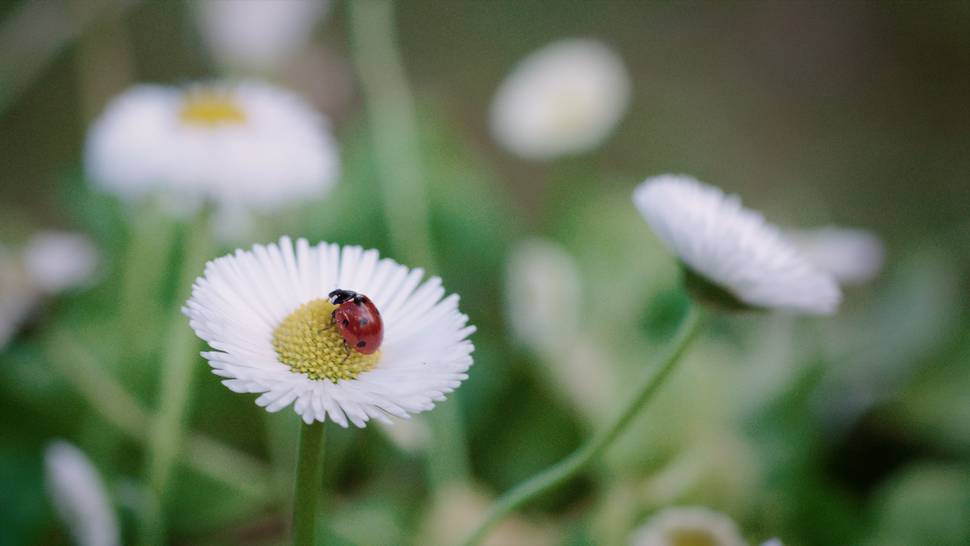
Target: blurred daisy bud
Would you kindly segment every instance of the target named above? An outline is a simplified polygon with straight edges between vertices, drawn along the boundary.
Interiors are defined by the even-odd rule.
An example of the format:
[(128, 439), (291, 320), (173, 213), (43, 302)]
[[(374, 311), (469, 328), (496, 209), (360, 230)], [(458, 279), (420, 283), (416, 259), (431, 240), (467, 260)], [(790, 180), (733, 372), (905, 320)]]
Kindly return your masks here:
[(259, 72), (276, 70), (302, 51), (308, 45), (314, 29), (330, 7), (328, 0), (201, 0), (195, 4), (196, 19), (205, 44), (216, 62), (225, 68)]
[(671, 459), (667, 465), (656, 470), (640, 485), (641, 503), (655, 507), (671, 505), (688, 500), (728, 508), (733, 512), (742, 512), (749, 507), (758, 483), (757, 467), (753, 462), (756, 458), (747, 444), (738, 436), (721, 432), (710, 436), (702, 435)]
[(496, 140), (507, 150), (524, 158), (542, 160), (592, 150), (610, 135), (628, 108), (631, 91), (630, 78), (622, 61), (616, 53), (600, 42), (586, 39), (568, 39), (551, 43), (528, 56), (519, 63), (498, 89), (491, 108), (491, 130)]
[(54, 441), (47, 446), (44, 455), (46, 484), (50, 498), (57, 514), (64, 523), (78, 546), (116, 546), (120, 544), (119, 527), (117, 518), (99, 474), (97, 470), (84, 453), (72, 444), (62, 441)]
[(194, 284), (192, 295), (183, 309), (197, 335), (214, 349), (202, 354), (227, 388), (240, 393), (261, 393), (255, 403), (273, 413), (291, 405), (307, 424), (330, 420), (345, 428), (350, 423), (362, 428), (372, 419), (390, 423), (389, 415), (404, 419), (432, 408), (466, 379), (474, 347), (468, 338), (475, 330), (458, 308), (458, 294), (447, 295), (438, 277), (422, 281), (423, 270), (408, 268), (362, 247), (321, 243), (312, 247), (304, 238), (294, 242), (285, 236), (277, 244), (259, 245), (210, 261)]
[(23, 258), (25, 267), (31, 282), (44, 293), (52, 294), (83, 285), (91, 281), (98, 264), (98, 253), (92, 242), (86, 236), (76, 233), (54, 231), (43, 231), (31, 236), (25, 249)]
[(581, 314), (581, 280), (577, 264), (565, 248), (554, 242), (538, 238), (530, 238), (517, 243), (510, 252), (507, 264), (506, 283), (507, 303), (504, 307), (512, 333), (518, 342), (546, 356), (574, 340), (574, 336), (579, 329), (579, 318)]
[(678, 546), (693, 545), (716, 546), (747, 546), (733, 520), (724, 514), (702, 507), (672, 507), (660, 511), (653, 516), (641, 527), (634, 532), (629, 542), (630, 546)]
[(884, 263), (885, 251), (882, 241), (874, 234), (866, 230), (836, 227), (826, 227), (812, 230), (788, 231), (786, 235), (805, 257), (819, 268), (830, 273), (841, 283), (847, 285), (859, 285), (870, 281), (878, 275)]
[(243, 82), (236, 84), (198, 84), (182, 87), (151, 85), (136, 86), (113, 100), (89, 129), (85, 152), (85, 165), (89, 178), (100, 188), (132, 202), (161, 194), (180, 212), (190, 211), (201, 202), (210, 202), (219, 207), (238, 207), (266, 213), (309, 199), (323, 197), (335, 182), (338, 172), (338, 152), (327, 121), (300, 97), (290, 92), (264, 83)]
[(697, 300), (719, 308), (737, 310), (756, 308), (779, 309), (811, 314), (830, 314), (835, 312), (841, 300), (840, 288), (831, 275), (815, 266), (781, 235), (778, 229), (765, 221), (760, 214), (743, 207), (738, 197), (726, 195), (720, 190), (687, 176), (663, 175), (648, 179), (635, 189), (633, 201), (658, 238), (677, 256), (684, 269), (686, 285)]
[(430, 444), (432, 437), (432, 433), (430, 428), (426, 422), (418, 417), (406, 420), (400, 420), (390, 423), (380, 423), (379, 428), (390, 441), (401, 450), (412, 454), (422, 452)]
[(0, 243), (0, 350), (4, 347), (14, 336), (35, 307), (39, 296), (25, 273), (15, 252)]
[[(487, 513), (494, 500), (484, 493), (470, 486), (462, 484), (456, 484), (444, 488), (436, 495), (423, 524), (420, 539), (417, 543), (428, 546), (448, 546), (459, 543)], [(482, 542), (483, 546), (552, 546), (560, 543), (553, 525), (528, 520), (520, 516), (513, 516), (506, 519)]]

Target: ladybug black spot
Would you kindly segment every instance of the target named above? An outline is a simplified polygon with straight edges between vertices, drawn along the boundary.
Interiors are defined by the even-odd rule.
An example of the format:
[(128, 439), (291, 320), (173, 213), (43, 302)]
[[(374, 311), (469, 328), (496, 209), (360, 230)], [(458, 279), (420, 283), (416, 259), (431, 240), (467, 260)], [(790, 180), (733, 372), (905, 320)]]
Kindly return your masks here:
[(356, 345), (359, 348), (363, 348), (365, 345), (366, 347), (366, 342), (362, 340), (360, 341), (358, 341)]
[(342, 323), (344, 327), (349, 326), (349, 320), (347, 319), (343, 319)]

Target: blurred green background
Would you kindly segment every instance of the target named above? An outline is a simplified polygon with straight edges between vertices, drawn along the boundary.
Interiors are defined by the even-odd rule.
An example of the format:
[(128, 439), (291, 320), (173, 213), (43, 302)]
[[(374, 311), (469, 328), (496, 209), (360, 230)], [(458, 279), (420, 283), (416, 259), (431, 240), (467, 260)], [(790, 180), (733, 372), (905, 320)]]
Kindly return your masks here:
[[(397, 4), (400, 47), (417, 105), (438, 272), (478, 329), (471, 377), (457, 390), (475, 489), (445, 503), (427, 487), (423, 443), (396, 440), (378, 428), (332, 430), (328, 438), (324, 540), (340, 545), (436, 544), (459, 537), (439, 529), (443, 520), (477, 519), (485, 501), (572, 451), (623, 397), (622, 385), (656, 357), (685, 307), (675, 265), (632, 206), (629, 192), (647, 175), (682, 171), (741, 195), (746, 203), (785, 227), (844, 225), (870, 229), (885, 241), (888, 257), (882, 274), (867, 286), (847, 288), (844, 305), (836, 317), (812, 319), (755, 315), (719, 318), (657, 400), (599, 465), (527, 510), (507, 533), (506, 544), (624, 544), (629, 531), (660, 506), (698, 503), (733, 515), (752, 542), (778, 535), (788, 545), (970, 545), (970, 92), (970, 3), (755, 2), (729, 3), (422, 1)], [(139, 440), (121, 431), (81, 393), (93, 373), (117, 374), (145, 408), (153, 408), (159, 355), (114, 370), (117, 308), (130, 219), (119, 203), (87, 185), (80, 162), (86, 127), (110, 98), (137, 81), (176, 84), (221, 76), (203, 48), (188, 2), (4, 1), (0, 7), (0, 243), (15, 249), (38, 229), (76, 229), (94, 240), (102, 259), (94, 285), (43, 301), (0, 355), (0, 544), (69, 544), (69, 537), (54, 517), (43, 488), (43, 447), (52, 437), (68, 438), (89, 453), (113, 493), (127, 538), (136, 524), (144, 451)], [(579, 36), (601, 39), (620, 54), (633, 78), (632, 106), (614, 134), (595, 152), (546, 163), (519, 160), (498, 147), (488, 134), (488, 108), (498, 84), (521, 57), (554, 39)], [(272, 487), (249, 493), (179, 465), (176, 490), (164, 508), (172, 544), (284, 544), (297, 420), (290, 409), (272, 416), (219, 384), (199, 359), (190, 426), (238, 452)], [(354, 72), (346, 4), (334, 2), (308, 48), (274, 78), (301, 93), (335, 122), (343, 173), (330, 196), (258, 223), (259, 243), (284, 234), (390, 250), (363, 99)], [(574, 257), (582, 283), (579, 320), (590, 342), (578, 366), (591, 380), (585, 393), (555, 360), (514, 339), (508, 322), (507, 257), (515, 242), (531, 235), (557, 241)], [(160, 331), (178, 302), (170, 281), (156, 294)], [(156, 261), (173, 278), (179, 262), (178, 249)]]

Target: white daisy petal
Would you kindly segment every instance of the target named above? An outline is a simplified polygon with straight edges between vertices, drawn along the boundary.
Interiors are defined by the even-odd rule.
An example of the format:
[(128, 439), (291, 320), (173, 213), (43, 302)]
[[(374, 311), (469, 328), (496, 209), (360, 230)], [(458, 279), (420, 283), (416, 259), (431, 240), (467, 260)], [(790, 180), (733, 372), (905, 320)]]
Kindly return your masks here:
[(209, 201), (238, 216), (242, 210), (270, 212), (306, 199), (323, 196), (335, 182), (338, 169), (337, 149), (326, 120), (296, 94), (266, 84), (251, 81), (234, 84), (198, 84), (182, 88), (148, 85), (137, 86), (114, 99), (89, 130), (85, 152), (85, 164), (89, 176), (100, 188), (128, 200), (139, 200), (151, 195), (163, 195), (180, 213), (190, 210), (203, 201)]
[(76, 544), (80, 546), (115, 546), (120, 544), (120, 532), (116, 515), (98, 471), (84, 453), (73, 445), (63, 441), (54, 441), (45, 448), (44, 459), (47, 488), (56, 512), (66, 525)]
[(533, 159), (548, 159), (563, 155), (585, 152), (594, 148), (606, 138), (620, 121), (629, 104), (631, 83), (622, 61), (611, 49), (598, 41), (584, 39), (566, 39), (549, 44), (522, 60), (497, 91), (491, 111), (491, 130), (497, 141), (508, 150), (522, 157)]
[(195, 3), (197, 21), (205, 43), (218, 63), (226, 67), (258, 71), (277, 68), (279, 64), (289, 60), (308, 44), (315, 26), (328, 9), (330, 3), (326, 0), (274, 0), (270, 1), (236, 0), (201, 0)]
[(661, 241), (694, 273), (727, 292), (745, 304), (755, 307), (785, 309), (804, 313), (829, 314), (835, 311), (841, 299), (840, 289), (832, 277), (814, 266), (780, 235), (779, 230), (766, 222), (761, 215), (742, 207), (739, 199), (687, 176), (664, 175), (648, 179), (634, 191), (634, 202)]
[(742, 537), (734, 521), (725, 515), (703, 507), (671, 507), (663, 510), (653, 516), (642, 526), (634, 532), (629, 541), (630, 546), (673, 546), (701, 544), (712, 546), (747, 546), (747, 542)]
[(42, 231), (31, 236), (24, 251), (24, 262), (32, 283), (46, 293), (55, 293), (85, 284), (92, 279), (98, 264), (98, 253), (94, 245), (87, 237), (78, 233), (54, 231)]
[[(411, 270), (389, 259), (381, 259), (377, 251), (322, 243), (311, 247), (303, 238), (294, 242), (284, 236), (277, 244), (261, 245), (213, 260), (206, 266), (204, 275), (195, 282), (192, 296), (183, 308), (194, 331), (214, 349), (201, 354), (227, 387), (235, 392), (259, 393), (255, 403), (273, 412), (291, 405), (306, 423), (330, 420), (342, 426), (364, 426), (371, 418), (387, 422), (390, 416), (401, 418), (430, 409), (466, 379), (474, 346), (467, 338), (475, 331), (458, 309), (458, 295), (446, 295), (438, 277), (422, 281), (422, 269)], [(329, 293), (336, 288), (356, 291), (369, 297), (380, 312), (384, 325), (384, 339), (373, 365), (347, 378), (313, 378), (285, 363), (273, 343), (277, 328), (304, 304), (327, 299)], [(310, 334), (339, 336), (336, 326), (327, 333)]]
[(882, 268), (885, 258), (885, 250), (882, 241), (874, 234), (865, 230), (830, 226), (818, 229), (790, 231), (785, 234), (808, 260), (821, 269), (830, 273), (841, 283), (847, 285), (863, 284), (875, 278)]

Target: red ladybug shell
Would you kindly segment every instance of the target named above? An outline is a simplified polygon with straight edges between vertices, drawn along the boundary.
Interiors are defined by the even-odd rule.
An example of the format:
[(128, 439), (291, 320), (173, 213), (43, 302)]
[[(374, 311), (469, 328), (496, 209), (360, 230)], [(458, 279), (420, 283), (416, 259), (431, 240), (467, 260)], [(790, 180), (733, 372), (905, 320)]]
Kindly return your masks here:
[(372, 354), (379, 349), (383, 339), (383, 321), (377, 308), (367, 296), (348, 290), (334, 290), (329, 296), (331, 302), (337, 306), (332, 315), (335, 326), (342, 336), (346, 344), (362, 354)]

